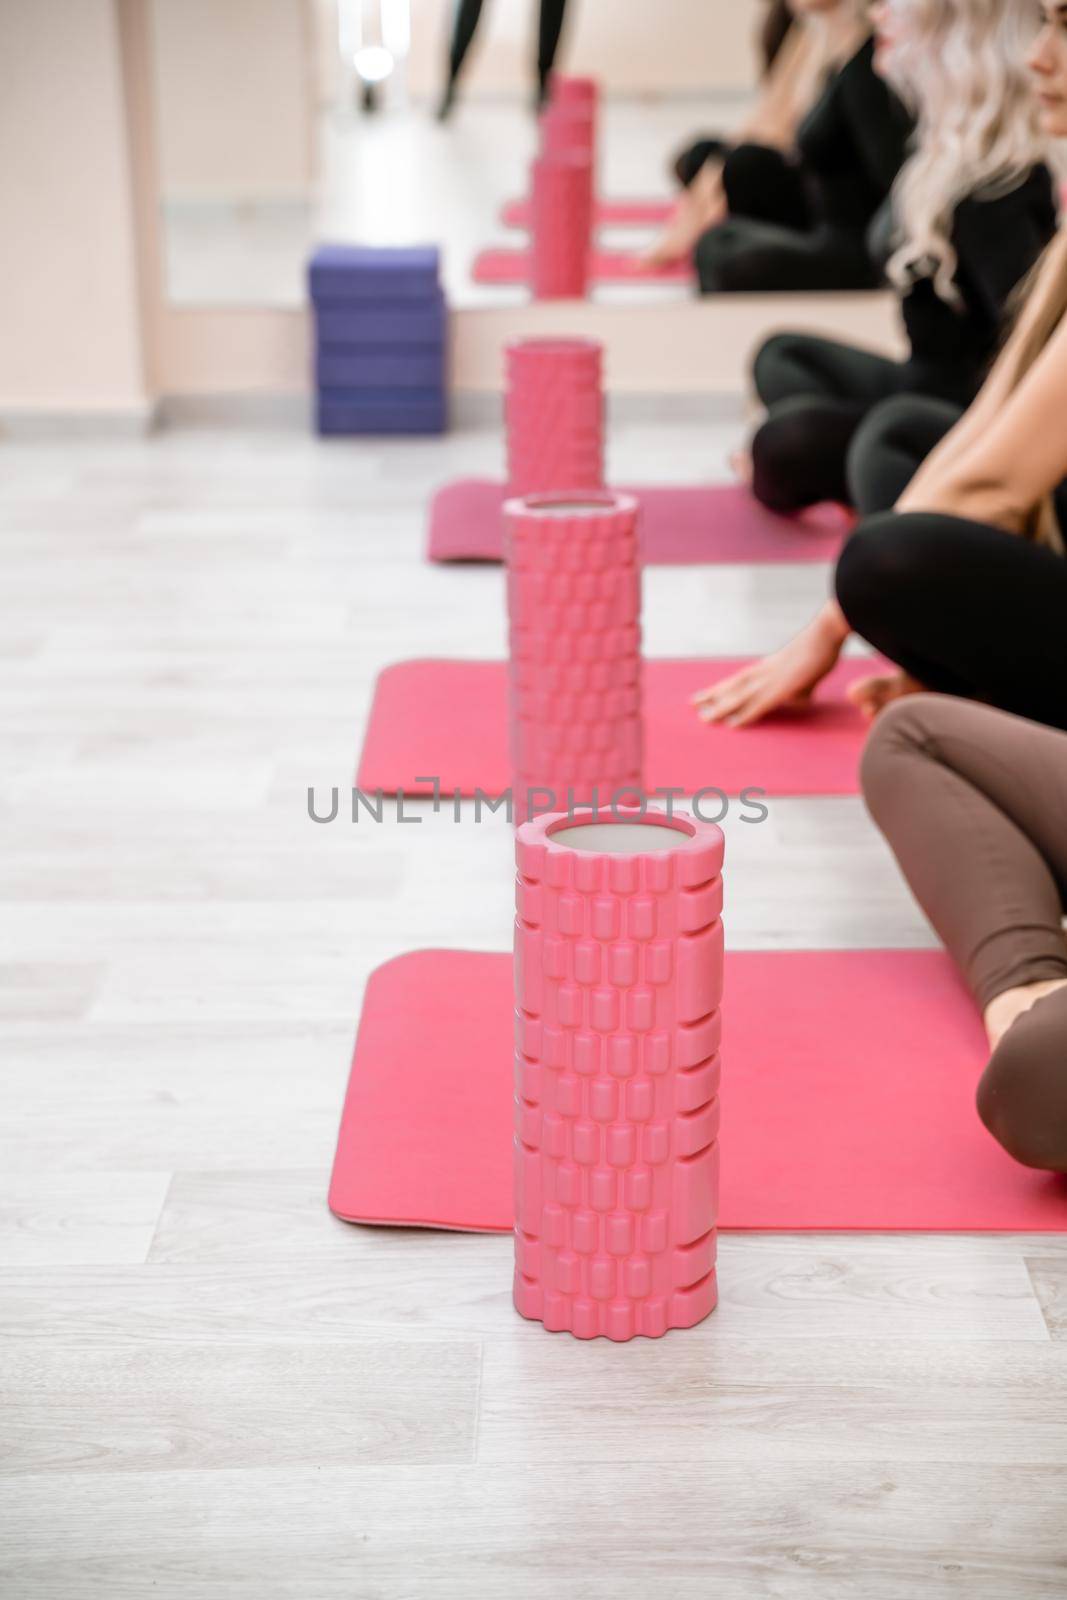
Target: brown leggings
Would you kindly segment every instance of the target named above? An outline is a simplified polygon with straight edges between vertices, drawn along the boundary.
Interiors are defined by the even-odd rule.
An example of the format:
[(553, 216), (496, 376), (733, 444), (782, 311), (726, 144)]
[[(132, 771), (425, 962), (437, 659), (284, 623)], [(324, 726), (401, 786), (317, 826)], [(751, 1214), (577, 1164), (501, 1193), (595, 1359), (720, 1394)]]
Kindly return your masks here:
[[(1067, 734), (962, 698), (922, 693), (893, 704), (877, 718), (862, 761), (862, 784), (869, 811), (887, 838), (918, 901), (961, 968), (982, 1008), (1006, 989), (1067, 976), (1067, 947), (1062, 924), (1067, 897)], [(1042, 1000), (1010, 1027), (994, 1053), (978, 1090), (978, 1106), (985, 1124), (1011, 1153), (1028, 1165), (1067, 1170), (1067, 988)]]

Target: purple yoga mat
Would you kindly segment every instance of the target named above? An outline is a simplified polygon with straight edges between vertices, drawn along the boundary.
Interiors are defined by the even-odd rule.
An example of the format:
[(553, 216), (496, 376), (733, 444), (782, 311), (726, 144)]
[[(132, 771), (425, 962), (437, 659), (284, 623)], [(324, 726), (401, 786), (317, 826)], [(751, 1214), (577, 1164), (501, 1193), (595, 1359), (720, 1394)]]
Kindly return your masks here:
[[(781, 516), (764, 508), (747, 489), (737, 485), (655, 486), (626, 487), (624, 492), (637, 496), (641, 507), (639, 526), (643, 560), (651, 564), (807, 562), (826, 562), (834, 559), (853, 519), (841, 506), (821, 506), (797, 518)], [(498, 562), (502, 557), (502, 505), (507, 490), (497, 481), (470, 479), (451, 483), (438, 490), (431, 501), (427, 555), (433, 561), (481, 560)]]
[(444, 393), (439, 390), (322, 390), (317, 397), (317, 429), (321, 435), (434, 434), (445, 432), (447, 424), (447, 402)]
[(316, 382), (321, 389), (442, 389), (446, 383), (444, 346), (408, 346), (393, 350), (371, 345), (361, 350), (351, 347), (319, 347), (316, 363)]
[(404, 299), (436, 296), (439, 288), (439, 250), (435, 247), (368, 247), (338, 244), (327, 244), (318, 247), (311, 256), (308, 267), (308, 280), (311, 299), (319, 304), (357, 302), (369, 299)]
[(440, 344), (446, 336), (447, 315), (443, 294), (437, 293), (430, 301), (406, 301), (384, 298), (379, 301), (321, 306), (315, 308), (315, 328), (319, 349), (333, 349), (339, 346), (359, 347), (380, 346), (392, 349), (398, 346)]

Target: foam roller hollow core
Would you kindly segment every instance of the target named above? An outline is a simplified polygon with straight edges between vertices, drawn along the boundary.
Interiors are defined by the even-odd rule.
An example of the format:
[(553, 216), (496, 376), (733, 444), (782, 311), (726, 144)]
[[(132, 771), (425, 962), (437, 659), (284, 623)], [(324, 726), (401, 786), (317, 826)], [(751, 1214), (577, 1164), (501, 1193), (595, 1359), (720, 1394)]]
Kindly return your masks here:
[(719, 1148), (720, 1011), (723, 967), (721, 831), (713, 825), (647, 808), (592, 822), (591, 816), (544, 816), (520, 826), (516, 838), (515, 991), (516, 995), (514, 1303), (520, 1313), (552, 1330), (622, 1341), (692, 1326), (712, 1312), (717, 1300), (716, 1260)]
[(561, 492), (506, 501), (504, 509), (509, 635), (509, 725), (514, 815), (521, 822), (532, 812), (632, 802), (643, 794), (643, 745), (640, 636), (641, 587), (637, 543), (637, 504), (633, 497), (605, 492), (578, 495)]
[(522, 339), (507, 346), (505, 407), (509, 492), (515, 496), (556, 490), (599, 489), (603, 483), (604, 434), (602, 376), (602, 346), (592, 339)]

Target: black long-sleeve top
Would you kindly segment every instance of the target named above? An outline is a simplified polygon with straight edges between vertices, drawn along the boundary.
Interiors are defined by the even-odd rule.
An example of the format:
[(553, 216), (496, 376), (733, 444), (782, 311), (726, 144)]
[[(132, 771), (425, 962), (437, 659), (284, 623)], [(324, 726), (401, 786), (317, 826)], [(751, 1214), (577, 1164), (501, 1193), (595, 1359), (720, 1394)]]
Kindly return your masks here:
[(968, 196), (956, 207), (950, 237), (958, 258), (954, 278), (958, 300), (950, 304), (936, 292), (932, 276), (917, 276), (902, 298), (902, 314), (911, 349), (911, 363), (924, 391), (969, 403), (1000, 343), (1012, 292), (1034, 265), (1057, 229), (1057, 198), (1053, 177), (1044, 163), (1035, 165), (1015, 187), (1003, 194)]
[(873, 70), (874, 40), (870, 36), (855, 54), (829, 78), (820, 97), (797, 129), (796, 146), (811, 199), (816, 223), (852, 233), (863, 233), (886, 198), (905, 158), (913, 125), (910, 115), (885, 81)]

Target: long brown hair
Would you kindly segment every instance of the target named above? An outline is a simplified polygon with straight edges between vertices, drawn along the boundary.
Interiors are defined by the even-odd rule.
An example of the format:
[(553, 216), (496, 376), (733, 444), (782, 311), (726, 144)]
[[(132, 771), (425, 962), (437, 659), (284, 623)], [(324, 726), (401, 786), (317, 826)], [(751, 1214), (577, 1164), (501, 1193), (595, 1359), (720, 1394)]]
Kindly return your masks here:
[(759, 41), (762, 58), (762, 75), (767, 76), (786, 38), (794, 24), (794, 19), (787, 0), (770, 0), (766, 14), (759, 28)]
[[(1067, 225), (1059, 230), (1016, 293), (1014, 322), (1000, 357), (1005, 368), (1010, 392), (1014, 392), (1043, 352), (1067, 314)], [(1053, 497), (1048, 495), (1034, 507), (1024, 531), (1027, 537), (1065, 553), (1064, 535), (1056, 515)]]

